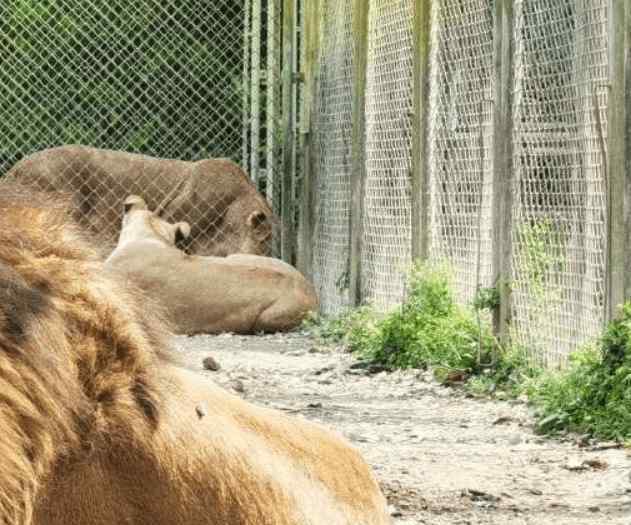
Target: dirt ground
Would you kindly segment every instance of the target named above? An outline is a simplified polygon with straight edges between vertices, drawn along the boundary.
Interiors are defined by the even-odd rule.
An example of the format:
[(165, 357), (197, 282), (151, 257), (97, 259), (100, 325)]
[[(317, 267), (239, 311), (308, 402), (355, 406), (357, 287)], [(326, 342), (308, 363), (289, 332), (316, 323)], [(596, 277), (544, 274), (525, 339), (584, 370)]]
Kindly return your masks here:
[[(610, 524), (631, 525), (631, 456), (626, 450), (609, 448), (610, 444), (581, 442), (576, 436), (561, 440), (546, 439), (535, 435), (527, 406), (519, 402), (482, 401), (469, 398), (461, 390), (440, 386), (426, 373), (415, 371), (388, 373), (355, 368), (357, 360), (341, 349), (322, 346), (303, 332), (283, 335), (245, 337), (229, 335), (176, 338), (176, 344), (184, 364), (251, 401), (323, 423), (345, 435), (364, 455), (375, 471), (390, 504), (394, 525), (432, 524), (589, 525)], [(202, 359), (211, 355), (222, 367), (216, 372), (203, 370)]]

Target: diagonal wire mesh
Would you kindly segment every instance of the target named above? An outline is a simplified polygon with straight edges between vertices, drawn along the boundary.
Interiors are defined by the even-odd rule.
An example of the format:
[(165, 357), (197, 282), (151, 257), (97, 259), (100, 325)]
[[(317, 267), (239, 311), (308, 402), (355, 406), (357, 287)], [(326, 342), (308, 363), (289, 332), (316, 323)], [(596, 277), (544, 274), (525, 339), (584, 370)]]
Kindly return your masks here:
[[(266, 9), (268, 2), (218, 0), (195, 2), (144, 0), (129, 3), (125, 0), (47, 0), (28, 2), (13, 0), (0, 5), (0, 144), (0, 174), (9, 170), (16, 162), (36, 151), (63, 144), (78, 144), (190, 161), (218, 157), (247, 162), (243, 167), (257, 172), (258, 155), (249, 151), (259, 146), (259, 86), (250, 82), (261, 62), (262, 14), (249, 12), (245, 5)], [(187, 179), (185, 202), (179, 202), (182, 192), (171, 198), (171, 219), (193, 221), (193, 235), (209, 246), (205, 253), (222, 254), (248, 249), (242, 233), (250, 227), (252, 243), (268, 242), (270, 235), (253, 231), (260, 226), (254, 212), (263, 212), (272, 223), (272, 215), (237, 165), (223, 161), (204, 167), (174, 163), (157, 165), (146, 157), (128, 157), (122, 165), (111, 152), (70, 156), (66, 152), (52, 159), (45, 155), (35, 156), (13, 173), (49, 189), (72, 191), (83, 222), (111, 248), (118, 233), (123, 199), (130, 193), (141, 194), (153, 208), (168, 198), (177, 179)], [(252, 122), (258, 128), (248, 135), (243, 133)], [(249, 29), (253, 23), (259, 32), (250, 38)], [(258, 247), (251, 250), (269, 252), (269, 247)]]
[(430, 258), (435, 261), (446, 260), (454, 270), (456, 291), (461, 301), (470, 301), (475, 294), (477, 282), (476, 261), (480, 253), (479, 277), (481, 286), (491, 286), (492, 234), (491, 209), (493, 164), (492, 159), (492, 132), (494, 85), (494, 52), (493, 48), (494, 4), (491, 0), (448, 0), (432, 3), (431, 24), (429, 150), (430, 224)]
[(240, 139), (243, 17), (239, 3), (226, 1), (194, 3), (147, 0), (130, 3), (122, 0), (85, 2), (73, 0), (5, 3), (1, 9), (0, 35), (3, 63), (0, 79), (4, 101), (0, 132), (5, 148), (12, 148), (14, 156), (55, 143), (77, 141), (108, 147), (126, 147), (164, 156), (185, 158), (219, 156), (240, 160)]
[(362, 265), (362, 296), (364, 301), (384, 310), (401, 302), (403, 298), (407, 271), (411, 263), (411, 166), (413, 35), (414, 2), (410, 0), (375, 0), (370, 4), (369, 22), (366, 109), (366, 165), (363, 224)]
[(569, 352), (600, 331), (603, 321), (606, 223), (605, 174), (603, 170), (606, 139), (606, 118), (608, 65), (607, 60), (607, 0), (520, 0), (515, 3), (515, 39), (516, 43), (514, 115), (513, 260), (513, 337), (544, 365), (553, 366), (563, 364)]
[(326, 0), (321, 5), (321, 26), (320, 74), (315, 96), (316, 101), (317, 135), (314, 140), (318, 163), (317, 167), (314, 242), (313, 278), (320, 297), (322, 311), (326, 314), (338, 313), (349, 304), (349, 252), (350, 188), (352, 133), (352, 98), (353, 72), (352, 3)]

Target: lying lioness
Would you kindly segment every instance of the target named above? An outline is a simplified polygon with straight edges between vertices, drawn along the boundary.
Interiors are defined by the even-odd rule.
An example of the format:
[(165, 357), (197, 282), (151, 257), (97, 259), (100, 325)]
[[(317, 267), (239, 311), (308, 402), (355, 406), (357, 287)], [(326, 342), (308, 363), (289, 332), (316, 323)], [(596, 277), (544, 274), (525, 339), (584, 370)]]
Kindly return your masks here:
[(15, 180), (34, 189), (66, 193), (72, 196), (73, 213), (78, 221), (109, 250), (114, 248), (120, 229), (120, 216), (118, 210), (128, 195), (139, 193), (169, 221), (187, 220), (191, 225), (191, 235), (183, 245), (188, 253), (220, 256), (236, 253), (268, 255), (271, 247), (272, 227), (277, 219), (266, 201), (239, 166), (227, 159), (206, 159), (193, 162), (171, 159), (158, 158), (121, 151), (102, 149), (79, 145), (65, 145), (36, 152), (22, 159), (6, 175), (6, 180)]
[(155, 308), (132, 287), (124, 285), (112, 272), (104, 272), (96, 250), (72, 221), (64, 208), (46, 196), (6, 184), (0, 194), (0, 524), (11, 525), (388, 525), (386, 503), (366, 463), (346, 442), (320, 426), (246, 403), (209, 383), (195, 373), (178, 368), (169, 357), (166, 333)]
[(122, 227), (117, 246), (105, 262), (106, 266), (125, 275), (150, 296), (159, 300), (165, 305), (177, 332), (185, 334), (231, 332), (244, 333), (285, 331), (296, 327), (308, 313), (317, 309), (318, 303), (314, 287), (293, 267), (277, 259), (252, 255), (238, 254), (222, 257), (187, 255), (174, 245), (188, 236), (191, 229), (186, 222), (170, 224), (148, 210), (144, 200), (137, 196), (130, 196), (125, 200)]

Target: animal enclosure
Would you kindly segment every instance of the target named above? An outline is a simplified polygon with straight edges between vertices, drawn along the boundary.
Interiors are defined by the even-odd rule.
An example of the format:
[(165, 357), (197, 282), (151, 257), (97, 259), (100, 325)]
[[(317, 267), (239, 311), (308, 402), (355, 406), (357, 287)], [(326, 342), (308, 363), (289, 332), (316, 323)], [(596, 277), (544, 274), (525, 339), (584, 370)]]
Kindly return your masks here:
[[(624, 271), (630, 246), (625, 214), (627, 144), (625, 34), (629, 8), (624, 0), (207, 0), (201, 2), (97, 0), (9, 0), (0, 7), (0, 146), (0, 173), (5, 173), (24, 156), (52, 146), (76, 143), (187, 161), (226, 156), (241, 165), (281, 219), (273, 232), (271, 253), (296, 263), (314, 281), (326, 315), (366, 302), (386, 311), (403, 301), (406, 291), (405, 274), (414, 260), (448, 261), (454, 269), (459, 301), (470, 303), (481, 289), (496, 288), (499, 299), (493, 319), (498, 334), (525, 346), (540, 363), (562, 365), (569, 353), (596, 334), (631, 290)], [(139, 177), (135, 187), (114, 188), (98, 179), (85, 186), (86, 200), (114, 193), (139, 193), (156, 184), (154, 207), (170, 197), (164, 186)], [(225, 235), (222, 213), (213, 228)], [(117, 220), (121, 209), (107, 212)], [(193, 202), (191, 214), (204, 206)]]
[(448, 262), (454, 269), (458, 297), (462, 303), (473, 301), (480, 289), (496, 288), (499, 295), (494, 322), (498, 333), (525, 347), (540, 364), (562, 365), (570, 352), (597, 334), (629, 291), (623, 272), (628, 248), (622, 203), (625, 192), (625, 109), (629, 88), (625, 85), (624, 36), (629, 7), (621, 0), (358, 0), (351, 2), (320, 0), (306, 6), (305, 119), (308, 123), (304, 185), (301, 262), (314, 278), (324, 313), (336, 314), (353, 305), (369, 303), (387, 311), (405, 298), (405, 273), (415, 258)]
[[(34, 152), (64, 144), (76, 144), (190, 161), (213, 157), (228, 158), (240, 164), (279, 216), (282, 212), (283, 141), (289, 134), (290, 121), (283, 122), (282, 101), (295, 93), (292, 76), (282, 85), (282, 69), (296, 66), (282, 54), (283, 17), (282, 0), (204, 0), (200, 1), (118, 0), (8, 0), (0, 5), (0, 52), (3, 60), (0, 75), (0, 174), (5, 174), (17, 161)], [(152, 185), (157, 204), (170, 196), (156, 176), (149, 182), (141, 176), (145, 167), (139, 159), (134, 167), (139, 183), (119, 188), (100, 180), (78, 182), (86, 204), (90, 199), (116, 194), (117, 204), (123, 194), (148, 192), (147, 185)], [(272, 252), (280, 256), (283, 231), (291, 232), (291, 228), (276, 228)], [(122, 209), (118, 204), (102, 221), (120, 221)], [(223, 216), (213, 227), (221, 237)], [(222, 191), (217, 191), (218, 207), (224, 206)], [(76, 175), (81, 167), (73, 166), (67, 173)], [(291, 17), (287, 34), (294, 37)]]

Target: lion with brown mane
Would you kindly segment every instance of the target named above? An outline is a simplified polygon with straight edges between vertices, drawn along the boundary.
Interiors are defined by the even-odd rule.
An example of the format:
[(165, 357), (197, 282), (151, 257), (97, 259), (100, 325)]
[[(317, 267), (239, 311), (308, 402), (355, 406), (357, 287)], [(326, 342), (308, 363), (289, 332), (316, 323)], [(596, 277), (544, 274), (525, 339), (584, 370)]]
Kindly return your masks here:
[(110, 525), (114, 524), (169, 525), (381, 525), (389, 522), (385, 501), (368, 466), (351, 446), (325, 428), (248, 404), (176, 365), (167, 353), (170, 334), (145, 297), (121, 285), (114, 276), (104, 270), (97, 253), (70, 218), (65, 205), (46, 196), (5, 184), (0, 193), (0, 519), (2, 525)]

